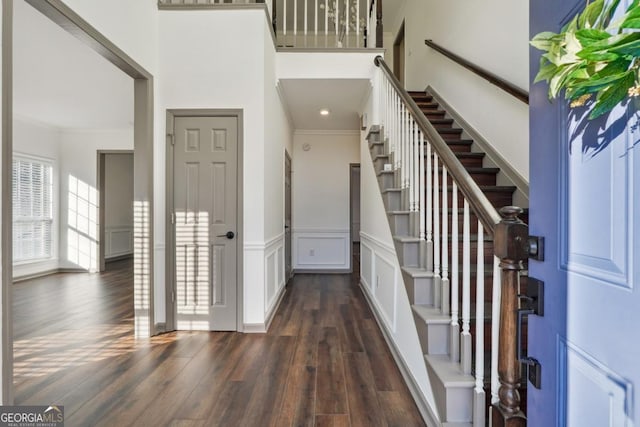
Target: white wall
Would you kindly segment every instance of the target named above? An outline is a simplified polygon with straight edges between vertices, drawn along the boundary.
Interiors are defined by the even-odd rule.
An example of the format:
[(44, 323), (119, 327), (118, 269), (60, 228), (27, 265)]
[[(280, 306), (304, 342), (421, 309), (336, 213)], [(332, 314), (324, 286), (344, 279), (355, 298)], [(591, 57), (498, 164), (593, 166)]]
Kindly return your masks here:
[(264, 183), (265, 205), (264, 216), (265, 248), (264, 257), (265, 261), (264, 278), (265, 308), (265, 316), (269, 316), (276, 307), (279, 296), (283, 290), (286, 282), (285, 273), (284, 209), (284, 172), (285, 150), (291, 155), (293, 141), (292, 128), (277, 86), (276, 71), (276, 59), (277, 55), (268, 26), (265, 26), (264, 43), (264, 109), (265, 115), (264, 128)]
[[(160, 58), (159, 104), (156, 113), (156, 135), (165, 135), (166, 109), (241, 109), (243, 113), (243, 198), (244, 202), (243, 231), (237, 235), (244, 247), (244, 284), (238, 284), (244, 287), (244, 323), (254, 329), (263, 325), (283, 284), (283, 239), (283, 174), (284, 148), (291, 145), (290, 131), (275, 88), (275, 52), (264, 10), (233, 10), (160, 12), (159, 22)], [(158, 179), (164, 180), (165, 138), (157, 138), (156, 144)], [(156, 268), (156, 307), (164, 307), (164, 272)], [(160, 257), (158, 247), (164, 243), (164, 220), (156, 214), (156, 255)], [(163, 191), (156, 193), (156, 207), (164, 207), (164, 186)], [(158, 310), (156, 320), (162, 322), (165, 314)]]
[(97, 150), (133, 150), (133, 129), (123, 130), (61, 130), (60, 155), (60, 250), (60, 267), (93, 271), (97, 270), (98, 208), (97, 175)]
[[(349, 190), (350, 170), (349, 163), (360, 163), (359, 142), (359, 132), (297, 131), (294, 135), (292, 172), (293, 269), (302, 270), (344, 270), (350, 268), (350, 224), (349, 207), (350, 197)], [(310, 147), (308, 151), (303, 150), (306, 144)]]
[(149, 72), (155, 74), (157, 66), (157, 37), (158, 33), (157, 18), (157, 0), (110, 0), (106, 2), (102, 0), (63, 0), (66, 4)]
[(436, 1), (432, 0), (405, 0), (394, 22), (394, 28), (386, 29), (396, 35), (403, 18), (405, 22), (406, 88), (413, 90), (424, 90), (429, 84), (494, 146), (499, 153), (528, 181), (528, 106), (515, 98), (459, 66), (426, 46), (423, 40), (430, 39), (459, 55), (522, 88), (528, 90), (529, 85), (528, 40), (528, 3), (508, 0), (489, 0), (481, 2), (470, 2), (462, 0)]
[[(58, 198), (60, 161), (59, 156), (60, 133), (59, 129), (21, 117), (14, 117), (13, 126), (14, 137), (13, 142), (14, 153), (35, 156), (52, 161), (54, 178), (53, 210), (54, 214), (53, 231), (53, 242), (59, 242), (59, 214), (60, 206)], [(13, 278), (31, 275), (54, 270), (58, 268), (58, 246), (54, 245), (52, 258), (49, 260), (32, 263), (14, 265), (13, 272)]]
[(109, 153), (105, 154), (104, 177), (105, 204), (104, 208), (105, 216), (105, 259), (126, 255), (133, 254), (133, 153)]

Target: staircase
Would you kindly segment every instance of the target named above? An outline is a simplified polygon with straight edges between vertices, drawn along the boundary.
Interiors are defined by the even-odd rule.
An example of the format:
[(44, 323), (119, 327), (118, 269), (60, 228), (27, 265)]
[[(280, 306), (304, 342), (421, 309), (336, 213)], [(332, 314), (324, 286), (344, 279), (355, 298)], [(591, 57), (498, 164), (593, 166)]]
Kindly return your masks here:
[[(394, 137), (402, 140), (416, 131), (411, 125), (405, 126), (401, 115), (401, 132), (383, 128), (369, 134), (369, 146), (403, 276), (440, 419), (444, 426), (483, 425), (487, 424), (492, 397), (491, 375), (483, 375), (497, 370), (497, 351), (492, 355), (492, 339), (497, 342), (497, 321), (492, 325), (492, 318), (497, 317), (499, 296), (499, 282), (494, 280), (494, 272), (498, 271), (493, 249), (493, 241), (490, 231), (478, 232), (482, 227), (473, 211), (468, 209), (469, 221), (464, 220), (464, 197), (458, 190), (454, 196), (453, 182), (443, 172), (443, 164), (425, 148), (424, 162), (429, 165), (422, 177), (420, 168), (413, 166), (410, 173), (424, 182), (413, 184), (426, 189), (425, 199), (432, 198), (426, 209), (427, 222), (433, 221), (432, 239), (428, 229), (424, 238), (416, 230), (416, 200), (407, 195), (406, 183), (399, 176), (402, 168), (396, 165), (396, 155), (404, 148), (392, 147)], [(513, 204), (513, 197), (516, 187), (512, 185), (498, 185), (500, 169), (491, 164), (465, 129), (427, 92), (408, 92), (412, 99), (495, 209)], [(463, 266), (465, 244), (463, 240), (465, 221), (468, 228), (467, 251), (470, 262)], [(408, 157), (422, 152), (425, 143), (409, 146)], [(391, 117), (391, 126), (398, 127), (398, 120)], [(497, 382), (494, 377), (493, 394), (497, 395)], [(468, 279), (465, 292), (464, 273)], [(485, 279), (482, 283), (478, 282), (478, 275)], [(483, 357), (478, 358), (478, 348)], [(438, 243), (439, 236), (444, 243)]]

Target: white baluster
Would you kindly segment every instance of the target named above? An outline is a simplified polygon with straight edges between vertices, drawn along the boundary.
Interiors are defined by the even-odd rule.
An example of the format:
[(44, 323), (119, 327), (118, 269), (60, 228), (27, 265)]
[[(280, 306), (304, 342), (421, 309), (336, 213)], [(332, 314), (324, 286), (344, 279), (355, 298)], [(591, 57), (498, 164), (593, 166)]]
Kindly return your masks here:
[(297, 12), (298, 4), (298, 0), (293, 0), (294, 4), (293, 13), (293, 39), (294, 37), (293, 45), (297, 47), (297, 26), (298, 10)]
[(499, 342), (500, 307), (501, 301), (501, 270), (499, 266), (500, 260), (494, 256), (493, 275), (492, 304), (492, 337), (491, 344), (492, 348), (491, 355), (491, 402), (496, 404), (499, 400), (498, 391), (500, 385), (499, 381), (498, 370)]
[(467, 200), (464, 198), (463, 207), (463, 258), (462, 263), (463, 267), (462, 286), (463, 290), (462, 307), (462, 323), (461, 346), (461, 361), (463, 373), (467, 374), (471, 374), (471, 368), (472, 346), (470, 330), (470, 278), (471, 274), (470, 267), (470, 230), (469, 207)]
[(348, 48), (349, 44), (349, 30), (350, 8), (350, 0), (345, 0), (345, 37), (346, 45)]
[(328, 12), (329, 4), (328, 0), (325, 0), (325, 10), (324, 14), (325, 20), (325, 47), (327, 47), (328, 43)]
[(433, 271), (433, 184), (432, 180), (433, 176), (432, 169), (432, 150), (431, 145), (428, 141), (424, 141), (427, 143), (427, 165), (426, 178), (427, 182), (426, 189), (426, 241), (427, 263), (426, 267), (428, 271)]
[(284, 40), (283, 44), (286, 46), (287, 23), (287, 5), (288, 1), (287, 0), (283, 0), (283, 26), (282, 24)]
[(356, 0), (356, 47), (360, 47), (360, 0)]
[(459, 361), (460, 334), (458, 318), (459, 314), (459, 268), (458, 264), (459, 260), (458, 252), (459, 248), (458, 239), (459, 239), (458, 228), (458, 187), (454, 180), (452, 183), (452, 227), (451, 238), (452, 244), (451, 275), (451, 321), (450, 344), (450, 354), (453, 362)]
[(407, 152), (406, 148), (407, 138), (407, 132), (406, 125), (407, 115), (406, 117), (407, 111), (402, 101), (400, 105), (402, 112), (400, 116), (400, 175), (401, 177), (400, 188), (402, 188), (402, 194), (403, 198), (402, 205), (402, 209), (406, 209), (407, 203), (407, 167), (406, 160)]
[(423, 132), (419, 131), (420, 135), (419, 146), (419, 152), (418, 156), (419, 162), (418, 180), (419, 186), (418, 192), (419, 208), (419, 227), (420, 249), (420, 267), (425, 267), (426, 265), (425, 261), (426, 255), (426, 229), (425, 222), (426, 220), (425, 213), (425, 142)]
[(449, 249), (448, 230), (448, 188), (447, 171), (443, 162), (442, 169), (442, 222), (441, 227), (442, 227), (441, 276), (442, 298), (442, 302), (441, 309), (443, 314), (447, 314), (449, 311), (450, 300), (448, 270), (448, 253)]
[(335, 7), (336, 5), (335, 12), (335, 21), (334, 23), (336, 40), (337, 43), (339, 32), (339, 13), (340, 7), (339, 0), (335, 0)]
[(484, 380), (484, 306), (484, 236), (482, 224), (478, 220), (477, 246), (476, 303), (476, 325), (475, 364), (474, 417), (474, 426), (481, 427), (485, 425), (485, 403)]
[(436, 308), (441, 308), (441, 289), (440, 273), (441, 259), (440, 251), (441, 247), (440, 234), (440, 205), (439, 170), (439, 162), (437, 154), (434, 152), (433, 171), (433, 201), (434, 241), (433, 247), (434, 249), (434, 286), (435, 284), (434, 300)]
[(410, 235), (415, 235), (414, 218), (415, 207), (414, 188), (414, 175), (415, 165), (414, 152), (413, 123), (413, 119), (409, 113), (408, 115), (408, 135), (407, 139), (409, 163), (408, 178), (409, 209), (410, 213), (409, 219), (410, 223)]

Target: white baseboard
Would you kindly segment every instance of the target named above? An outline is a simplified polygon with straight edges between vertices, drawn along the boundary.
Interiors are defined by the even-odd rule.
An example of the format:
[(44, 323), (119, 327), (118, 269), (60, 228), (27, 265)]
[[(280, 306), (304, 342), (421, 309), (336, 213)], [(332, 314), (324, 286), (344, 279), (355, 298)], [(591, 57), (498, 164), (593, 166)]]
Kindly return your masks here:
[(243, 333), (266, 333), (270, 326), (284, 296), (286, 290), (286, 286), (282, 286), (276, 299), (276, 303), (275, 303), (270, 311), (267, 315), (264, 323), (247, 323), (243, 324)]
[(45, 271), (41, 271), (36, 273), (23, 275), (14, 277), (12, 280), (13, 284), (28, 280), (33, 279), (39, 278), (51, 275), (61, 273), (88, 273), (89, 271), (84, 269), (64, 268), (56, 268), (54, 269), (50, 269)]

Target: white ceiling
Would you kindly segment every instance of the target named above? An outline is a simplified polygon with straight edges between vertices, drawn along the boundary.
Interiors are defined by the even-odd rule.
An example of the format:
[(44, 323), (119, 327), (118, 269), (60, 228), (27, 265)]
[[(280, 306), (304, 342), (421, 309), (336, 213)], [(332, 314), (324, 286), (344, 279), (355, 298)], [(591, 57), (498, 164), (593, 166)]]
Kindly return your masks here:
[[(358, 112), (361, 110), (371, 88), (369, 80), (363, 79), (281, 79), (280, 84), (295, 129), (304, 130), (359, 130), (359, 117)], [(325, 107), (331, 111), (328, 116), (321, 116), (319, 111)]]
[(133, 79), (114, 66), (24, 1), (16, 1), (14, 5), (14, 114), (59, 128), (102, 129), (118, 129), (131, 128), (133, 124)]

